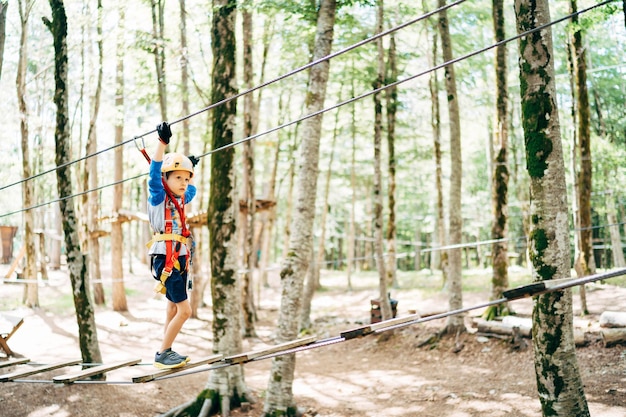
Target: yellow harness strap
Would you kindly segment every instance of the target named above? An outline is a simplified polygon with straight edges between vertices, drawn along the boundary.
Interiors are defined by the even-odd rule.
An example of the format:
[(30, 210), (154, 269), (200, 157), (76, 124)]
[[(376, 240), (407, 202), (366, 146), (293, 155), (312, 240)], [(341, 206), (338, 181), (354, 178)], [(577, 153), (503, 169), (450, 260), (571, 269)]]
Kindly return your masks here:
[(153, 237), (146, 245), (147, 248), (149, 248), (155, 243), (161, 241), (176, 241), (188, 246), (188, 238), (181, 235), (170, 233), (156, 233)]

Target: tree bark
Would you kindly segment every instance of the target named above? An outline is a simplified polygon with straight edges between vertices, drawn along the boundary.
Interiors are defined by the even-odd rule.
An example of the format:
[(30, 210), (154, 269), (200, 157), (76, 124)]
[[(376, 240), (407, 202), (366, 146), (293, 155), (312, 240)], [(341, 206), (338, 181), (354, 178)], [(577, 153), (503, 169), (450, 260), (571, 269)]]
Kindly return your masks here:
[[(84, 228), (85, 228), (86, 244), (88, 255), (89, 275), (97, 281), (93, 283), (94, 301), (96, 305), (104, 305), (105, 301), (104, 288), (102, 281), (100, 262), (100, 247), (97, 233), (98, 223), (98, 193), (92, 192), (83, 195), (83, 205), (85, 217)], [(97, 141), (96, 126), (100, 105), (100, 100), (102, 87), (103, 67), (102, 13), (102, 1), (98, 0), (97, 5), (96, 42), (98, 46), (97, 78), (93, 89), (93, 94), (90, 98), (91, 107), (85, 154), (90, 155), (97, 151)], [(98, 185), (98, 176), (97, 157), (92, 157), (85, 161), (83, 184), (83, 190), (96, 189)]]
[[(256, 337), (255, 323), (257, 319), (256, 308), (254, 302), (254, 271), (256, 264), (254, 246), (256, 208), (255, 189), (255, 150), (254, 141), (246, 141), (243, 145), (243, 193), (246, 209), (241, 218), (241, 233), (243, 238), (242, 255), (243, 253), (242, 265), (244, 272), (242, 276), (242, 304), (244, 323), (244, 336), (249, 337)], [(248, 0), (244, 5), (242, 13), (243, 25), (243, 67), (244, 89), (251, 89), (254, 83), (253, 46), (253, 16), (250, 8), (252, 4)], [(253, 93), (244, 96), (244, 120), (243, 133), (244, 137), (249, 137), (256, 133), (254, 128), (255, 106)]]
[[(397, 85), (386, 90), (387, 132), (388, 158), (388, 203), (389, 211), (387, 225), (387, 250), (388, 254), (386, 271), (388, 284), (393, 288), (398, 288), (397, 275), (397, 261), (396, 256), (397, 252), (396, 243), (396, 170), (395, 143), (395, 134), (396, 116), (398, 105)], [(398, 72), (396, 58), (396, 48), (395, 35), (390, 35), (388, 54), (388, 76), (385, 77), (385, 83), (390, 84), (395, 83), (398, 79)]]
[[(19, 55), (16, 82), (18, 104), (20, 115), (20, 124), (22, 159), (22, 174), (24, 179), (32, 176), (29, 139), (28, 108), (26, 100), (26, 72), (28, 60), (27, 46), (28, 30), (28, 20), (34, 0), (26, 0), (26, 4), (19, 0), (18, 5), (21, 25)], [(24, 275), (29, 282), (25, 287), (24, 301), (27, 306), (33, 308), (39, 306), (37, 278), (35, 236), (33, 232), (34, 214), (32, 210), (26, 210), (24, 214), (24, 240), (26, 260)], [(28, 181), (23, 184), (22, 201), (24, 208), (33, 206), (34, 196), (33, 183)]]
[[(379, 297), (382, 320), (387, 320), (392, 318), (392, 312), (388, 294), (387, 283), (386, 264), (384, 254), (383, 229), (383, 208), (382, 171), (381, 167), (382, 161), (381, 151), (382, 141), (382, 93), (379, 92), (373, 95), (374, 103), (374, 152), (373, 205), (374, 242), (375, 252), (375, 261), (379, 276)], [(384, 54), (382, 38), (378, 38), (376, 42), (377, 50), (377, 76), (373, 84), (375, 90), (381, 88), (384, 82), (385, 72)], [(378, 0), (376, 28), (376, 33), (381, 33), (383, 29), (383, 25), (384, 7), (383, 0)]]
[[(72, 194), (71, 177), (70, 169), (67, 165), (71, 157), (68, 112), (68, 102), (69, 96), (67, 88), (68, 70), (67, 27), (67, 18), (62, 0), (49, 0), (52, 13), (52, 21), (44, 17), (43, 21), (53, 35), (55, 54), (55, 88), (54, 101), (57, 108), (56, 117), (55, 140), (55, 147), (57, 170), (57, 185), (63, 222), (66, 255), (77, 318), (79, 334), (79, 342), (83, 363), (102, 363), (102, 358), (99, 346), (94, 312), (89, 291), (89, 279), (86, 261), (85, 257), (81, 250), (77, 228), (78, 224), (73, 200), (69, 198)], [(95, 379), (104, 379), (104, 373), (93, 377)]]
[[(297, 338), (304, 278), (310, 262), (318, 175), (319, 171), (319, 147), (323, 115), (319, 115), (303, 121), (301, 151), (297, 188), (298, 192), (292, 225), (293, 232), (290, 239), (290, 248), (281, 270), (282, 290), (277, 336), (278, 344)], [(292, 389), (295, 367), (295, 354), (273, 358), (264, 410), (264, 416), (296, 415)], [(330, 54), (332, 47), (336, 9), (336, 0), (322, 0), (319, 7), (313, 61)], [(325, 60), (310, 69), (305, 115), (322, 109), (324, 105), (330, 62)]]
[[(117, 215), (111, 225), (111, 269), (113, 282), (112, 287), (112, 302), (114, 311), (128, 311), (124, 281), (123, 258), (124, 238), (119, 213), (122, 206), (124, 186), (121, 182), (124, 176), (124, 148), (118, 145), (114, 151), (114, 181), (121, 183), (115, 185), (113, 191), (113, 212)], [(115, 101), (115, 144), (120, 145), (123, 140), (125, 105), (124, 63), (126, 47), (124, 40), (126, 8), (125, 3), (121, 2), (118, 7), (118, 11), (116, 51), (116, 75), (115, 82), (116, 86)]]
[[(208, 219), (211, 267), (213, 322), (213, 352), (227, 356), (242, 352), (241, 305), (241, 285), (237, 272), (237, 231), (236, 222), (239, 211), (239, 202), (235, 185), (234, 148), (232, 147), (211, 154), (211, 171)], [(236, 46), (235, 31), (236, 3), (228, 0), (213, 0), (213, 13), (211, 42), (213, 55), (212, 88), (211, 102), (216, 103), (236, 94)], [(242, 366), (234, 366), (211, 371), (206, 387), (214, 395), (213, 407), (221, 407), (222, 416), (229, 415), (228, 405), (238, 405), (245, 400), (247, 393)], [(217, 107), (213, 111), (212, 148), (216, 149), (231, 144), (234, 136), (236, 109), (236, 99)]]
[(157, 89), (162, 120), (167, 121), (167, 109), (166, 80), (165, 65), (164, 12), (165, 0), (151, 0), (153, 46), (152, 50), (154, 58), (157, 81)]
[[(586, 55), (582, 40), (582, 34), (578, 25), (578, 16), (574, 15), (572, 19), (574, 30), (571, 43), (573, 50), (572, 59), (576, 83), (577, 101), (577, 131), (580, 169), (577, 177), (579, 225), (579, 242), (580, 248), (579, 255), (576, 260), (578, 276), (586, 276), (596, 273), (592, 255), (591, 204), (592, 180), (592, 172), (590, 126), (590, 107), (587, 87), (586, 68)], [(581, 308), (584, 314), (589, 314), (586, 302), (586, 295), (584, 286), (580, 286)], [(578, 10), (576, 0), (570, 0), (570, 12), (574, 13)]]
[[(431, 269), (441, 269), (443, 276), (442, 280), (445, 287), (447, 284), (447, 269), (448, 261), (447, 252), (436, 248), (439, 247), (447, 246), (445, 221), (444, 220), (444, 205), (442, 175), (441, 126), (439, 91), (439, 83), (436, 71), (431, 71), (429, 78), (429, 89), (431, 100), (431, 112), (430, 116), (433, 139), (435, 170), (436, 204), (435, 210), (436, 212), (435, 233), (433, 237), (433, 245), (436, 249), (432, 251), (431, 262)], [(429, 59), (429, 66), (434, 67), (437, 62), (438, 45), (437, 28), (437, 24), (431, 23), (433, 32), (431, 49), (428, 55)], [(423, 5), (424, 12), (428, 11), (424, 0)], [(416, 262), (416, 269), (420, 268), (419, 259)]]
[[(459, 108), (454, 67), (448, 64), (445, 68), (445, 80), (448, 103), (450, 138), (450, 161), (451, 165), (450, 176), (449, 207), (449, 245), (457, 245), (462, 242), (462, 212), (461, 207), (462, 173), (461, 136)], [(448, 283), (449, 303), (450, 311), (463, 308), (462, 283), (462, 254), (459, 248), (448, 249)], [(442, 51), (444, 63), (453, 60), (452, 47), (446, 10), (439, 13), (439, 28), (442, 44)], [(448, 319), (444, 333), (455, 334), (460, 331), (466, 331), (462, 315), (452, 315)], [(446, 0), (438, 0), (438, 7), (445, 7)]]
[[(570, 251), (569, 247), (567, 195), (554, 76), (554, 67), (551, 29), (549, 28), (519, 38), (520, 87), (527, 168), (530, 179), (531, 205), (531, 228), (529, 236), (529, 249), (535, 281), (570, 278)], [(532, 339), (539, 396), (544, 416), (590, 416), (576, 359), (573, 326), (572, 297), (571, 289), (538, 296), (534, 301)], [(548, 0), (515, 0), (515, 9), (518, 33), (522, 33), (551, 21)]]
[[(506, 44), (496, 47), (495, 69), (496, 75), (495, 120), (493, 144), (495, 148), (493, 165), (492, 186), (491, 193), (492, 201), (493, 221), (491, 231), (491, 238), (495, 241), (492, 245), (492, 277), (491, 300), (501, 299), (503, 293), (508, 287), (508, 242), (504, 240), (508, 233), (508, 185), (509, 181), (508, 158), (508, 110), (507, 61)], [(493, 0), (493, 23), (496, 43), (505, 40), (504, 0)], [(503, 303), (487, 309), (484, 316), (488, 320), (498, 316), (507, 315), (509, 311), (508, 303)]]
[(0, 79), (1, 79), (3, 63), (4, 49), (5, 42), (6, 36), (6, 18), (8, 7), (8, 0), (0, 0)]

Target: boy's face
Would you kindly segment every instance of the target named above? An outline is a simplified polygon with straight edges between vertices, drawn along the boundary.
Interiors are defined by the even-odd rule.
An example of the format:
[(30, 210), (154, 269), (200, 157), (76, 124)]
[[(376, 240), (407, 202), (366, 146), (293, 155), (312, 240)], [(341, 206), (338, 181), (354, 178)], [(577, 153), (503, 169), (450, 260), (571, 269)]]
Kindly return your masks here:
[(167, 177), (166, 182), (171, 191), (178, 197), (184, 195), (185, 192), (190, 182), (191, 178), (191, 174), (187, 171), (179, 170), (174, 170), (176, 171), (171, 171)]

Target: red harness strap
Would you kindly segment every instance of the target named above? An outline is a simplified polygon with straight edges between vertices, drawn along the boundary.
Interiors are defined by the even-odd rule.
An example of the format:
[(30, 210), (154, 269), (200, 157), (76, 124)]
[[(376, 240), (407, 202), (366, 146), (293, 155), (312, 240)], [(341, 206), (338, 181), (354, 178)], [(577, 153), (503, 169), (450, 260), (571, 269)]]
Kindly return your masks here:
[[(166, 262), (160, 277), (160, 281), (155, 290), (164, 294), (166, 292), (165, 283), (171, 274), (174, 268), (182, 272), (188, 268), (190, 262), (191, 252), (187, 247), (187, 259), (184, 268), (181, 268), (178, 259), (182, 243), (171, 240), (166, 240)], [(182, 228), (181, 235), (186, 238), (191, 236), (186, 224), (184, 194), (181, 198), (181, 204), (179, 204), (176, 198), (171, 191), (163, 179), (163, 184), (166, 194), (164, 205), (165, 219), (165, 228), (164, 233), (167, 235), (172, 234), (173, 222), (170, 209), (168, 206), (168, 199), (173, 203), (178, 213)]]

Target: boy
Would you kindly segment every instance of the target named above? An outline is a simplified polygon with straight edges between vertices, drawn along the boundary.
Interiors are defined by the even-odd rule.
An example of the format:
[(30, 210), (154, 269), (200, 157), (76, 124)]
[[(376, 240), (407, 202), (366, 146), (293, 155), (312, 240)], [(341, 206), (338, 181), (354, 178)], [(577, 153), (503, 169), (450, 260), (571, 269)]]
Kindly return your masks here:
[(173, 343), (185, 322), (191, 316), (191, 309), (187, 294), (187, 275), (191, 248), (187, 245), (190, 234), (187, 229), (185, 215), (185, 204), (192, 200), (197, 192), (195, 186), (191, 183), (194, 165), (188, 157), (178, 153), (163, 154), (172, 134), (168, 122), (164, 122), (157, 127), (159, 142), (150, 164), (148, 208), (149, 221), (155, 233), (154, 237), (148, 244), (154, 278), (160, 281), (155, 290), (166, 295), (167, 302), (163, 341), (159, 350), (155, 355), (154, 366), (160, 369), (168, 369), (182, 367), (189, 361), (189, 357), (181, 355), (171, 349)]

